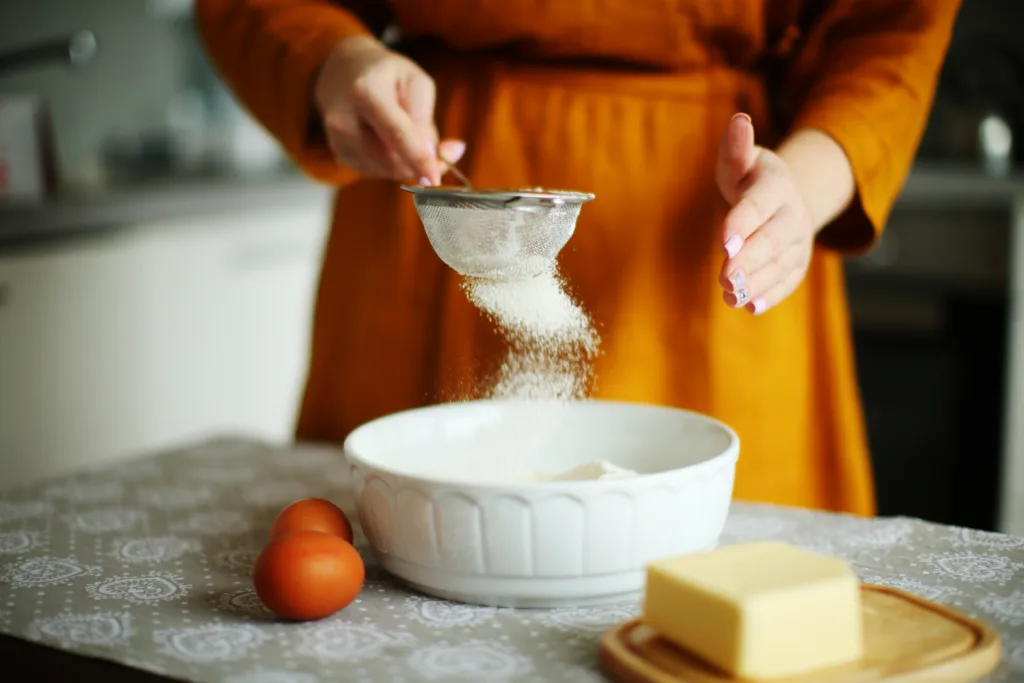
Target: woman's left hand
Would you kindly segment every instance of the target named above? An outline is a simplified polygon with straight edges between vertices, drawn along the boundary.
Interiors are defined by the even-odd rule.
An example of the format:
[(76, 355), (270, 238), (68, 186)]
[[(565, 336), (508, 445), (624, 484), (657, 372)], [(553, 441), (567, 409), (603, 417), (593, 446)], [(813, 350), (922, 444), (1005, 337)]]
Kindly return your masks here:
[(719, 189), (731, 207), (723, 223), (720, 239), (727, 256), (720, 273), (724, 302), (734, 308), (744, 307), (755, 315), (763, 313), (789, 296), (804, 279), (812, 254), (816, 233), (809, 210), (785, 161), (774, 153), (754, 144), (754, 128), (747, 114), (736, 114), (729, 123), (721, 141), (716, 168), (716, 179)]

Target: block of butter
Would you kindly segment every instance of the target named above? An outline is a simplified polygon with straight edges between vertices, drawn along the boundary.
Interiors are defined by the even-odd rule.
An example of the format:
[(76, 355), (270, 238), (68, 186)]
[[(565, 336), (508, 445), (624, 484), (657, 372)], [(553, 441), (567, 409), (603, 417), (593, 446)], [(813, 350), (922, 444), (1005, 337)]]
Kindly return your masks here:
[(798, 675), (857, 660), (863, 655), (863, 635), (859, 580), (844, 561), (811, 553), (782, 542), (762, 541), (723, 547), (716, 550), (655, 561), (648, 566), (642, 621), (679, 647), (736, 678), (760, 679)]

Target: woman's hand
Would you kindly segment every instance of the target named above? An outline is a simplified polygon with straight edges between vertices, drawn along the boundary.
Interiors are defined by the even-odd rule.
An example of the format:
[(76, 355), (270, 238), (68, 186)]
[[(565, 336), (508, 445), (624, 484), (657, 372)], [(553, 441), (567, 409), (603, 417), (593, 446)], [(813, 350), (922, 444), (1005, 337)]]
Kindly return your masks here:
[(733, 308), (745, 307), (750, 313), (761, 314), (793, 293), (805, 277), (818, 232), (848, 207), (855, 196), (857, 188), (852, 165), (843, 148), (825, 132), (809, 128), (797, 129), (773, 152), (755, 145), (753, 125), (746, 114), (736, 114), (729, 123), (721, 141), (716, 168), (716, 178), (720, 191), (732, 207), (724, 220), (720, 239), (727, 256), (720, 273), (724, 301)]
[(314, 90), (315, 103), (320, 113), (329, 147), (340, 162), (365, 176), (397, 179), (418, 179), (421, 184), (438, 185), (446, 169), (438, 157), (438, 145), (441, 157), (454, 164), (465, 152), (465, 143), (458, 140), (439, 142), (437, 129), (434, 123), (435, 90), (434, 81), (414, 62), (388, 49), (377, 40), (364, 36), (342, 39), (325, 61), (317, 77)]
[(723, 222), (721, 240), (727, 256), (719, 275), (725, 302), (735, 308), (745, 307), (752, 314), (761, 314), (790, 295), (803, 280), (810, 262), (817, 230), (788, 164), (778, 155), (754, 144), (754, 131), (750, 118), (744, 114), (736, 114), (728, 125), (719, 148), (716, 178), (720, 191), (732, 207)]

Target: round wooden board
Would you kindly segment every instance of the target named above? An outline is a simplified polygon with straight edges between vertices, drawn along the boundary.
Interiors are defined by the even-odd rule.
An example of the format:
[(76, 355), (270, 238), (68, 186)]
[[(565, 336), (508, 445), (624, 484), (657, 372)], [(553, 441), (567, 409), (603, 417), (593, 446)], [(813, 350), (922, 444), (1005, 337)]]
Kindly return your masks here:
[[(861, 661), (796, 677), (772, 678), (772, 683), (967, 683), (991, 673), (999, 663), (1001, 648), (998, 632), (985, 624), (949, 608), (892, 588), (862, 584), (865, 654)], [(599, 655), (601, 667), (605, 674), (622, 683), (724, 683), (739, 680), (705, 664), (663, 638), (636, 619), (610, 629), (602, 638)]]

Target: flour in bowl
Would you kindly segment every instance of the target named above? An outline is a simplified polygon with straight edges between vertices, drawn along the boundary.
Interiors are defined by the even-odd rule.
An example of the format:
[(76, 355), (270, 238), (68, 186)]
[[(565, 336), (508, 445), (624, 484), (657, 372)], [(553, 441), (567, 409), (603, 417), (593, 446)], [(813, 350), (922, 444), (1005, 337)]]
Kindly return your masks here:
[[(472, 468), (463, 468), (444, 473), (444, 477), (453, 481), (498, 482), (507, 484), (526, 483), (565, 482), (620, 480), (638, 476), (638, 472), (620, 467), (601, 458), (581, 464), (563, 471), (533, 470), (509, 470), (504, 463), (492, 461), (473, 464)], [(423, 474), (434, 475), (438, 473), (433, 470), (425, 470)], [(488, 452), (492, 456), (496, 454)]]
[(622, 479), (637, 476), (637, 472), (620, 467), (605, 460), (600, 459), (581, 464), (568, 470), (551, 475), (540, 473), (534, 476), (536, 481), (560, 481), (564, 482), (571, 481)]

